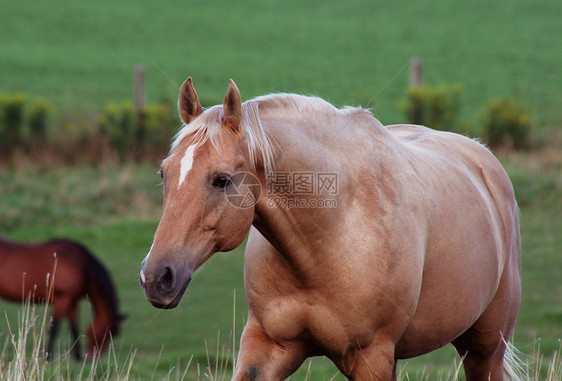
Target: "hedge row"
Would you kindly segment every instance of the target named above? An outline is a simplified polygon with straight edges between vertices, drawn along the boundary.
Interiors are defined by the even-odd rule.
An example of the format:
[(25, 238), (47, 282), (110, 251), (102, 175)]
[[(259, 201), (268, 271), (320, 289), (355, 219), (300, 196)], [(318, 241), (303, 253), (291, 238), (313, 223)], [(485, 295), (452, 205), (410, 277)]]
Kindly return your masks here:
[(92, 161), (115, 158), (122, 162), (133, 160), (138, 161), (148, 158), (153, 159), (155, 155), (163, 155), (169, 148), (170, 142), (180, 123), (174, 107), (165, 102), (147, 105), (140, 113), (136, 112), (131, 102), (125, 102), (118, 104), (107, 104), (99, 115), (92, 118), (83, 115), (78, 119), (70, 115), (64, 115), (54, 122), (53, 108), (51, 103), (45, 99), (39, 98), (30, 101), (28, 96), (22, 93), (11, 95), (0, 94), (0, 160), (12, 160), (19, 152), (33, 158), (42, 159), (47, 156), (51, 159), (68, 162), (74, 162), (82, 160)]
[[(407, 119), (409, 123), (425, 125), (438, 130), (446, 130), (470, 135), (475, 133), (474, 129), (460, 124), (459, 119), (461, 107), (462, 86), (457, 84), (432, 87), (427, 85), (409, 88), (405, 98), (400, 101), (399, 105)], [(478, 131), (485, 142), (492, 148), (527, 149), (531, 146), (530, 135), (532, 124), (532, 119), (530, 114), (526, 109), (511, 98), (504, 97), (493, 100), (483, 108), (481, 127)]]
[(28, 97), (22, 93), (18, 93), (10, 96), (0, 94), (0, 156), (4, 157), (8, 156), (21, 145), (28, 143), (37, 143), (45, 138), (47, 129), (47, 119), (51, 109), (50, 103), (46, 100), (41, 98), (34, 101), (26, 115), (26, 106)]
[[(46, 152), (65, 161), (76, 161), (86, 158), (93, 161), (108, 157), (115, 157), (120, 161), (151, 159), (156, 155), (162, 156), (167, 152), (170, 142), (180, 123), (174, 106), (169, 102), (148, 105), (138, 114), (131, 102), (109, 103), (89, 126), (80, 125), (65, 116), (58, 123), (53, 123), (53, 106), (48, 100), (41, 98), (30, 100), (25, 94), (19, 93), (13, 95), (0, 95), (0, 159), (11, 159), (15, 152), (23, 152), (31, 156)], [(409, 88), (399, 104), (409, 123), (425, 125), (435, 129), (471, 134), (465, 126), (459, 123), (463, 86), (456, 85), (422, 86)], [(486, 105), (483, 110), (482, 127), (479, 131), (486, 143), (493, 148), (502, 147), (517, 149), (525, 149), (530, 147), (531, 116), (525, 108), (508, 98), (498, 98)]]

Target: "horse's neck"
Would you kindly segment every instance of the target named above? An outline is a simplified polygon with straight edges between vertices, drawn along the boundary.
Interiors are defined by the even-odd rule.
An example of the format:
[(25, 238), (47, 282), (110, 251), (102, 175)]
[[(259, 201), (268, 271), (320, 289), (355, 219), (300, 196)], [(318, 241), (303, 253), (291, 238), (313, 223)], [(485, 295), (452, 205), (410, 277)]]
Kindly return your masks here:
[[(278, 128), (272, 128), (273, 138), (279, 145), (279, 152), (274, 174), (267, 179), (260, 200), (256, 206), (254, 225), (260, 232), (285, 258), (296, 270), (305, 274), (313, 267), (334, 265), (343, 256), (339, 255), (346, 245), (343, 240), (350, 226), (348, 222), (355, 211), (353, 203), (353, 193), (361, 190), (362, 185), (355, 177), (363, 171), (367, 161), (371, 167), (370, 180), (378, 176), (377, 163), (371, 159), (377, 155), (368, 151), (379, 145), (383, 146), (389, 134), (379, 122), (371, 116), (359, 111), (357, 118), (341, 118), (333, 123), (324, 126), (318, 125), (295, 126), (293, 131), (285, 125)], [(271, 182), (277, 178), (290, 182), (289, 187), (294, 185), (296, 175), (310, 182), (310, 189), (293, 190), (283, 194), (281, 187), (272, 186)], [(296, 205), (291, 208), (281, 204), (283, 200), (308, 203), (304, 208), (300, 205)], [(331, 256), (335, 261), (326, 261), (326, 256)], [(362, 157), (361, 151), (367, 152), (367, 157)], [(329, 180), (333, 181), (333, 188), (329, 187)], [(322, 181), (325, 189), (319, 190)], [(320, 252), (325, 258), (318, 258)]]
[(86, 287), (87, 292), (91, 298), (94, 309), (94, 323), (110, 326), (117, 318), (117, 309), (114, 292), (109, 276), (101, 265), (95, 258), (91, 257), (89, 258), (88, 273), (88, 283)]
[(114, 321), (118, 318), (115, 316), (115, 312), (107, 302), (101, 298), (97, 297), (93, 297), (94, 313), (92, 324), (93, 327), (95, 327), (96, 331), (102, 332), (107, 329), (109, 329), (114, 325)]
[(106, 306), (102, 304), (98, 304), (95, 308), (95, 313), (93, 322), (94, 324), (95, 325), (107, 327), (111, 325), (114, 319), (113, 314), (113, 312)]

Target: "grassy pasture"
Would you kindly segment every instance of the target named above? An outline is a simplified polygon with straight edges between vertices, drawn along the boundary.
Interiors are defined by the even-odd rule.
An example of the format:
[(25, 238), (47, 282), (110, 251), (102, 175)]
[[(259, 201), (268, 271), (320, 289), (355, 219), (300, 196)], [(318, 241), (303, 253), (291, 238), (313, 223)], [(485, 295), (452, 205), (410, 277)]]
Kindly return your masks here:
[[(87, 125), (106, 102), (132, 99), (132, 72), (135, 64), (146, 66), (149, 102), (164, 97), (175, 99), (179, 83), (191, 74), (204, 106), (222, 102), (229, 78), (235, 78), (244, 99), (270, 92), (284, 91), (318, 95), (340, 106), (347, 104), (369, 106), (384, 124), (404, 121), (397, 105), (408, 83), (408, 61), (416, 55), (424, 60), (426, 82), (433, 84), (459, 82), (464, 86), (462, 121), (477, 125), (483, 105), (496, 96), (510, 95), (529, 105), (536, 118), (536, 136), (562, 126), (562, 54), (561, 3), (550, 0), (498, 2), (480, 0), (465, 2), (434, 0), (426, 2), (314, 1), (207, 2), (199, 1), (62, 1), (26, 2), (3, 0), (0, 5), (0, 92), (21, 92), (50, 98), (59, 116)], [(0, 168), (0, 235), (32, 242), (62, 235), (84, 242), (108, 266), (117, 284), (123, 310), (130, 316), (115, 344), (122, 365), (132, 347), (138, 349), (131, 374), (134, 379), (162, 379), (173, 366), (183, 368), (193, 354), (204, 369), (207, 360), (206, 341), (212, 360), (218, 343), (227, 345), (234, 318), (237, 338), (241, 332), (246, 312), (242, 275), (243, 247), (215, 256), (195, 278), (178, 309), (167, 311), (156, 310), (146, 302), (138, 284), (139, 263), (149, 249), (160, 212), (161, 190), (156, 173), (159, 157), (149, 164), (126, 167), (103, 166), (47, 168), (35, 165), (18, 165), (12, 169)], [(560, 140), (554, 148), (538, 153), (505, 155), (501, 157), (513, 181), (520, 204), (523, 242), (523, 303), (515, 334), (515, 346), (529, 355), (538, 341), (546, 358), (559, 348), (562, 334), (562, 291), (560, 257), (562, 246), (562, 168)], [(454, 351), (449, 347), (406, 363), (411, 380), (424, 370), (432, 378), (453, 368)], [(7, 337), (7, 318), (13, 328), (20, 307), (0, 301), (0, 347)], [(336, 372), (326, 359), (316, 359), (311, 366), (313, 380), (329, 380)], [(88, 308), (82, 307), (82, 328), (87, 323)], [(196, 379), (197, 370), (192, 363), (188, 378)], [(293, 379), (305, 379), (306, 365)], [(236, 308), (233, 314), (233, 293), (236, 292)], [(69, 336), (61, 336), (63, 349)]]
[[(243, 285), (243, 246), (229, 253), (218, 253), (196, 276), (178, 309), (166, 311), (156, 310), (147, 303), (138, 284), (138, 272), (140, 263), (150, 246), (158, 218), (161, 198), (156, 166), (147, 165), (138, 167), (109, 168), (70, 167), (44, 172), (34, 167), (0, 171), (0, 216), (15, 216), (14, 207), (28, 217), (18, 220), (18, 227), (2, 221), (2, 235), (19, 240), (39, 240), (62, 235), (85, 242), (109, 268), (117, 284), (123, 311), (129, 315), (121, 335), (115, 342), (121, 362), (125, 362), (132, 347), (137, 349), (132, 375), (142, 379), (165, 376), (172, 366), (185, 366), (192, 354), (204, 368), (207, 362), (206, 342), (212, 361), (219, 341), (221, 350), (230, 344), (229, 336), (235, 319), (236, 337), (240, 334), (247, 311)], [(508, 154), (503, 160), (512, 178), (521, 206), (521, 220), (523, 243), (523, 303), (515, 333), (515, 345), (526, 354), (531, 354), (537, 341), (546, 358), (559, 347), (562, 334), (562, 285), (559, 280), (562, 237), (557, 232), (562, 231), (562, 180), (559, 162), (554, 166), (544, 159), (549, 154)], [(432, 377), (452, 371), (455, 354), (450, 346), (430, 355), (404, 362), (411, 377), (424, 371)], [(315, 359), (311, 368), (313, 380), (327, 380), (337, 372), (326, 359)], [(19, 306), (0, 301), (0, 306), (14, 326)], [(6, 317), (0, 317), (0, 344), (7, 333)], [(111, 183), (108, 193), (101, 197), (96, 189), (105, 183)], [(82, 328), (87, 322), (89, 312), (85, 304), (82, 309)], [(68, 347), (68, 335), (61, 335), (62, 349)], [(305, 379), (305, 366), (294, 379)], [(188, 374), (195, 379), (196, 369), (192, 365)], [(76, 205), (74, 198), (82, 200), (87, 207)], [(26, 197), (16, 197), (25, 188)], [(53, 196), (59, 208), (53, 210)], [(234, 292), (236, 292), (236, 306), (234, 311)], [(130, 206), (123, 211), (123, 204)]]

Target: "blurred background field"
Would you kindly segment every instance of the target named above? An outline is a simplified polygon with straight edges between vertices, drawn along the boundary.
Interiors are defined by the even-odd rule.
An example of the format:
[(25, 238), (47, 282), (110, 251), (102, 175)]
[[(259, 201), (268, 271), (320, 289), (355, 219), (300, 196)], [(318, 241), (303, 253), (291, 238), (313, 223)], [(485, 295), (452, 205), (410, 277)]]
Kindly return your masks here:
[[(138, 269), (150, 246), (161, 208), (161, 189), (156, 171), (167, 152), (167, 144), (179, 126), (174, 110), (179, 84), (191, 74), (204, 107), (222, 102), (229, 78), (236, 80), (244, 99), (272, 92), (292, 92), (317, 95), (338, 105), (368, 106), (385, 125), (409, 120), (400, 103), (407, 98), (410, 58), (419, 57), (423, 60), (425, 83), (432, 86), (460, 84), (462, 92), (456, 123), (459, 129), (473, 136), (485, 136), (486, 106), (495, 99), (505, 97), (523, 106), (531, 121), (528, 148), (516, 151), (512, 145), (493, 147), (513, 181), (520, 207), (523, 244), (523, 305), (515, 332), (515, 345), (529, 356), (538, 342), (546, 359), (559, 349), (562, 332), (562, 284), (560, 280), (562, 241), (562, 68), (562, 4), (551, 1), (474, 2), (464, 3), (435, 0), (421, 2), (319, 1), (254, 2), (78, 1), (21, 2), (6, 0), (0, 4), (0, 92), (7, 99), (21, 92), (26, 99), (23, 125), (28, 125), (32, 106), (39, 97), (50, 103), (44, 140), (34, 141), (22, 138), (18, 150), (5, 155), (0, 165), (0, 236), (31, 242), (62, 235), (86, 243), (110, 270), (117, 284), (123, 311), (130, 316), (115, 343), (121, 364), (133, 347), (137, 350), (131, 374), (136, 379), (161, 379), (173, 367), (183, 369), (193, 354), (205, 368), (208, 351), (213, 362), (218, 341), (227, 348), (233, 324), (239, 337), (247, 311), (243, 286), (243, 247), (217, 255), (198, 274), (177, 310), (158, 311), (147, 303), (138, 284)], [(155, 133), (147, 138), (145, 150), (139, 160), (131, 160), (98, 136), (109, 114), (133, 102), (133, 71), (136, 64), (145, 67), (148, 104), (167, 106), (165, 119), (155, 119)], [(446, 374), (453, 366), (454, 351), (447, 347), (434, 354), (407, 361), (406, 368), (413, 380), (425, 369), (427, 375)], [(9, 325), (16, 323), (19, 306), (0, 301), (0, 346), (7, 338)], [(308, 379), (328, 380), (337, 372), (327, 360), (315, 359)], [(197, 370), (192, 363), (188, 375), (196, 379)], [(61, 351), (67, 346), (68, 336), (61, 336)], [(45, 145), (53, 147), (46, 155), (38, 154)], [(83, 328), (89, 311), (82, 307)], [(306, 368), (292, 379), (305, 379)]]
[(235, 78), (245, 99), (271, 92), (292, 92), (318, 95), (338, 105), (369, 105), (385, 125), (401, 119), (396, 104), (408, 83), (406, 65), (412, 57), (420, 56), (426, 64), (426, 82), (433, 84), (460, 82), (465, 88), (463, 115), (468, 121), (477, 116), (482, 105), (496, 96), (511, 95), (529, 104), (534, 111), (541, 126), (558, 124), (562, 118), (562, 101), (560, 96), (561, 30), (559, 19), (562, 7), (558, 2), (521, 0), (504, 3), (479, 0), (468, 4), (438, 0), (411, 3), (407, 1), (381, 2), (292, 1), (208, 2), (145, 1), (97, 2), (56, 0), (34, 3), (7, 0), (2, 3), (0, 32), (2, 47), (1, 91), (20, 92), (49, 98), (61, 113), (96, 113), (104, 104), (132, 98), (132, 72), (135, 64), (144, 64), (147, 70), (148, 99), (154, 103), (162, 97), (176, 98), (178, 85), (189, 75), (193, 77), (204, 106), (218, 103), (223, 99), (229, 78)]

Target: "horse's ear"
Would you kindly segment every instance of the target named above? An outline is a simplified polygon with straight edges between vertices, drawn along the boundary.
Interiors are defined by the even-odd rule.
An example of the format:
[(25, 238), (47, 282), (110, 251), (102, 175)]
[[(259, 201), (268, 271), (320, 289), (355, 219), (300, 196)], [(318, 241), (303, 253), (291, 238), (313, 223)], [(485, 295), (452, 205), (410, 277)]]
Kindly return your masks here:
[(199, 115), (203, 113), (203, 109), (199, 102), (197, 94), (193, 86), (192, 79), (190, 76), (181, 86), (180, 91), (178, 102), (178, 107), (181, 119), (184, 123), (188, 124)]
[(229, 82), (229, 87), (223, 103), (224, 117), (224, 125), (230, 128), (235, 131), (239, 130), (242, 114), (242, 109), (241, 98), (240, 93), (236, 85), (231, 78)]

